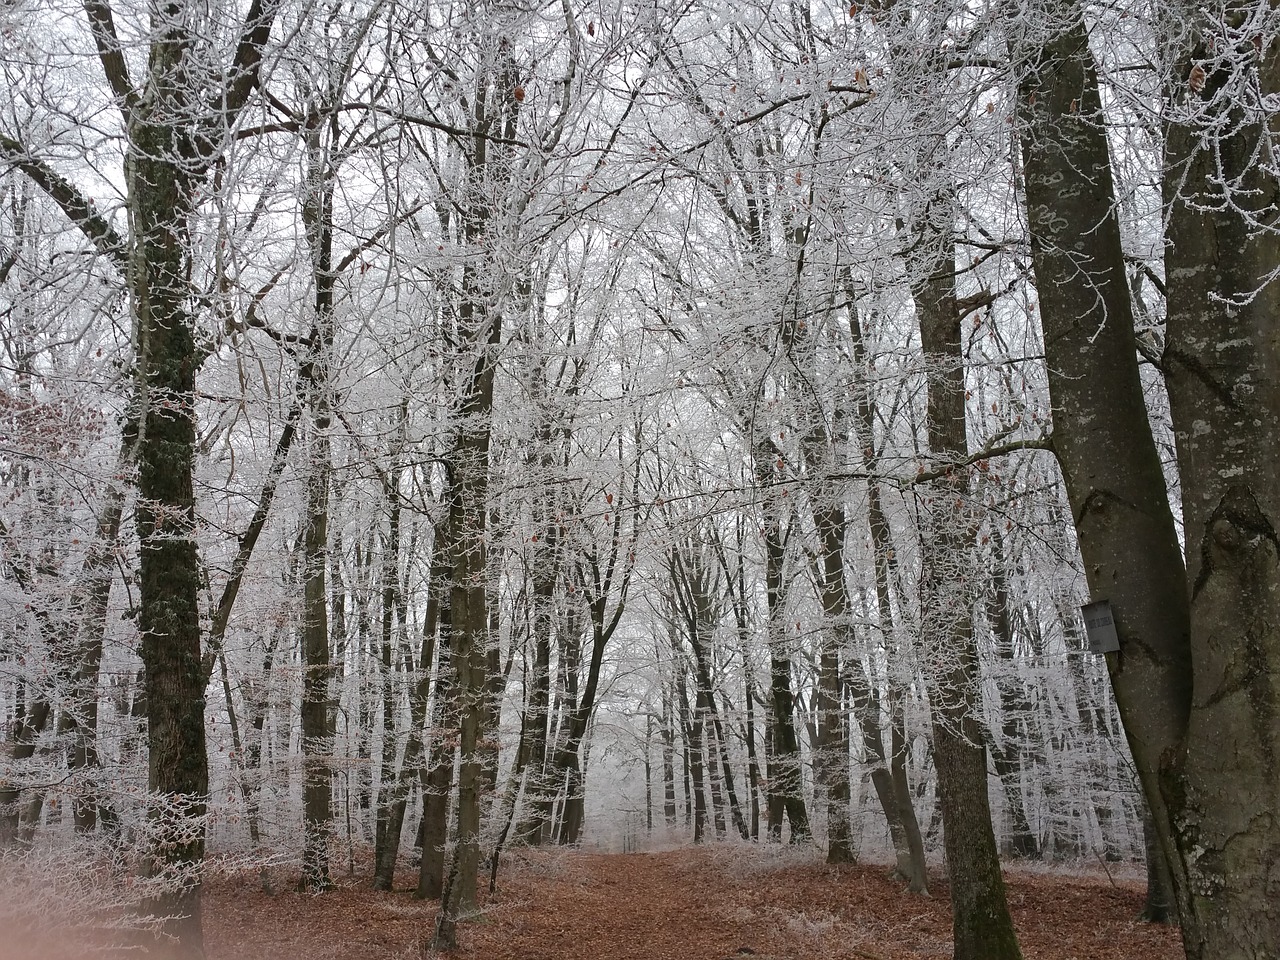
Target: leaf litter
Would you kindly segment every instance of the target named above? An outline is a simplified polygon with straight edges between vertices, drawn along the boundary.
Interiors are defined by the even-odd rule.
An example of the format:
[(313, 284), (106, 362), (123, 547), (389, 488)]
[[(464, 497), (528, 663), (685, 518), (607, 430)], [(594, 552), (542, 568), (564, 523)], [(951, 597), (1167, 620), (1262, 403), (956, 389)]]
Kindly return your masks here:
[[(505, 856), (495, 896), (482, 892), (477, 913), (461, 926), (457, 960), (945, 960), (951, 956), (949, 892), (942, 876), (931, 876), (931, 898), (909, 895), (883, 864), (827, 866), (815, 852), (728, 844), (642, 853), (611, 854), (566, 850), (524, 850)], [(205, 920), (207, 960), (425, 958), (438, 906), (412, 897), (416, 874), (406, 862), (398, 873), (400, 885), (394, 892), (373, 892), (365, 875), (342, 879), (335, 890), (321, 895), (264, 892), (256, 877), (217, 878), (206, 889)], [(1043, 868), (1007, 871), (1009, 901), (1027, 960), (1172, 960), (1182, 954), (1178, 928), (1142, 922), (1144, 889), (1142, 881), (1045, 872)]]

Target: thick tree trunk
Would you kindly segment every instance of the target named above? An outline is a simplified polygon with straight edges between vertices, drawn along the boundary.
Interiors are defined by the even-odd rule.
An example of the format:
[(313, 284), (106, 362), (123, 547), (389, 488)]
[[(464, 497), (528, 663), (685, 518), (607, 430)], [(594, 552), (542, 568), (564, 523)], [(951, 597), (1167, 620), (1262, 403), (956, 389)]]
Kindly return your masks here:
[(1280, 190), (1274, 163), (1274, 141), (1280, 130), (1273, 101), (1280, 95), (1280, 47), (1272, 28), (1276, 4), (1232, 2), (1205, 22), (1205, 10), (1185, 8), (1193, 39), (1177, 69), (1171, 92), (1173, 121), (1166, 130), (1164, 198), (1167, 233), (1165, 272), (1168, 285), (1166, 371), (1182, 489), (1194, 689), (1182, 753), (1163, 773), (1188, 877), (1192, 918), (1181, 912), (1188, 957), (1233, 960), (1280, 955), (1280, 774), (1280, 463), (1280, 282), (1280, 241), (1274, 229)]
[(1144, 920), (1154, 923), (1176, 922), (1175, 904), (1169, 868), (1152, 819), (1144, 803), (1143, 818), (1143, 836), (1147, 881), (1146, 898), (1141, 916)]
[[(1053, 444), (1063, 475), (1092, 596), (1109, 600), (1122, 650), (1107, 660), (1134, 761), (1171, 867), (1180, 913), (1188, 895), (1186, 868), (1173, 843), (1173, 819), (1180, 804), (1161, 786), (1162, 766), (1177, 754), (1191, 702), (1190, 622), (1184, 568), (1159, 457), (1151, 433), (1138, 370), (1129, 290), (1125, 275), (1106, 134), (1099, 121), (1101, 109), (1097, 80), (1080, 11), (1068, 2), (1056, 8), (1056, 34), (1034, 54), (1018, 91), (1028, 213), (1054, 420)], [(1194, 924), (1183, 928), (1188, 943), (1199, 940)]]
[[(196, 348), (188, 304), (186, 231), (194, 185), (186, 164), (189, 147), (169, 120), (170, 111), (181, 116), (182, 104), (156, 103), (156, 116), (134, 118), (127, 169), (137, 233), (134, 250), (135, 269), (146, 278), (135, 296), (140, 382), (136, 424), (138, 449), (139, 625), (148, 721), (149, 791), (167, 800), (168, 807), (155, 813), (156, 869), (170, 881), (151, 907), (154, 915), (167, 918), (160, 931), (189, 956), (202, 956), (200, 870), (204, 855), (204, 816), (208, 790), (208, 771), (204, 728), (205, 680), (201, 654), (200, 572), (195, 538), (194, 469)], [(171, 37), (173, 46), (158, 42), (163, 67), (153, 53), (153, 82), (181, 89), (179, 37)]]

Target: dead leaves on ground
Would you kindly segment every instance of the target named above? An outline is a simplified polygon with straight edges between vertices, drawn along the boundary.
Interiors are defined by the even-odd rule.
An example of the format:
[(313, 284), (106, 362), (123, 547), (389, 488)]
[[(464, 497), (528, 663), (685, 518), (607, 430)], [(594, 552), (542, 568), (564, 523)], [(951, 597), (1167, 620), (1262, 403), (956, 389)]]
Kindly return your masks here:
[[(498, 891), (463, 928), (457, 960), (918, 960), (950, 958), (950, 918), (945, 881), (933, 879), (934, 898), (910, 897), (880, 864), (828, 868), (817, 854), (737, 845), (624, 855), (566, 851), (532, 851), (515, 854), (504, 868)], [(437, 907), (414, 899), (410, 892), (374, 893), (365, 878), (355, 878), (326, 895), (264, 894), (252, 878), (219, 881), (208, 891), (205, 922), (209, 960), (253, 960), (265, 956), (286, 960), (422, 958)], [(1027, 960), (1167, 960), (1181, 955), (1178, 931), (1141, 922), (1142, 886), (1137, 882), (1014, 871), (1009, 876), (1009, 899)], [(412, 878), (407, 868), (400, 876), (406, 887)]]

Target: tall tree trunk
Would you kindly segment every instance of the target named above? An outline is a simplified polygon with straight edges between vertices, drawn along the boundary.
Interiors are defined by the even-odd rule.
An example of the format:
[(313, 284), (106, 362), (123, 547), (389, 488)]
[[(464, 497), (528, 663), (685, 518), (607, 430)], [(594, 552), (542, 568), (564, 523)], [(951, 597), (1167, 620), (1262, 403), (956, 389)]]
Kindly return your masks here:
[(333, 347), (332, 201), (335, 175), (334, 160), (323, 151), (320, 130), (312, 130), (307, 141), (310, 189), (303, 203), (303, 218), (312, 250), (315, 291), (315, 327), (318, 334), (302, 371), (311, 418), (307, 497), (304, 529), (302, 659), (304, 672), (300, 723), (303, 760), (304, 835), (302, 887), (316, 893), (331, 888), (328, 847), (331, 812), (331, 757), (333, 740), (332, 675), (330, 660), (327, 577), (328, 559), (328, 526), (331, 462), (328, 432), (330, 425), (330, 357)]
[(669, 828), (676, 825), (678, 815), (677, 810), (674, 762), (674, 720), (669, 685), (663, 684), (662, 713), (660, 733), (664, 792), (663, 810), (665, 823)]
[[(764, 508), (766, 579), (766, 598), (768, 610), (768, 643), (770, 659), (770, 686), (769, 737), (767, 741), (769, 793), (769, 832), (771, 839), (781, 839), (783, 812), (790, 822), (792, 843), (806, 842), (812, 837), (802, 789), (803, 784), (799, 743), (795, 725), (795, 708), (791, 680), (791, 658), (786, 641), (783, 609), (785, 601), (785, 545), (777, 494), (768, 492)], [(772, 474), (770, 450), (763, 444), (756, 449), (755, 458), (758, 486), (768, 491)]]
[[(148, 722), (149, 791), (170, 799), (169, 810), (156, 812), (157, 868), (170, 881), (151, 907), (156, 916), (165, 917), (161, 933), (173, 938), (174, 949), (202, 957), (200, 870), (204, 855), (208, 771), (204, 725), (205, 674), (201, 655), (200, 573), (195, 536), (194, 470), (196, 353), (193, 320), (188, 314), (186, 231), (195, 186), (189, 164), (191, 148), (169, 118), (186, 114), (185, 98), (174, 104), (172, 92), (157, 97), (152, 115), (134, 116), (126, 170), (136, 230), (133, 271), (147, 280), (134, 294), (139, 363), (139, 394), (133, 427), (138, 439), (139, 626)], [(184, 40), (178, 19), (163, 18), (162, 39), (153, 43), (151, 80), (158, 90), (182, 90)]]
[[(526, 766), (528, 771), (526, 802), (529, 811), (518, 831), (518, 841), (538, 845), (548, 841), (550, 828), (549, 813), (554, 791), (548, 766), (548, 742), (551, 735), (550, 724), (551, 657), (552, 637), (556, 619), (555, 593), (560, 571), (559, 541), (561, 528), (552, 503), (546, 503), (542, 537), (533, 545), (530, 574), (533, 584), (531, 601), (533, 656), (530, 672), (528, 701), (523, 733), (526, 745)], [(543, 443), (550, 445), (549, 426), (541, 439)]]
[[(480, 852), (482, 756), (480, 739), (486, 721), (489, 685), (487, 681), (489, 626), (485, 533), (488, 515), (489, 457), (494, 376), (502, 330), (498, 313), (483, 308), (478, 301), (467, 299), (461, 304), (459, 326), (470, 334), (476, 352), (473, 370), (464, 388), (454, 446), (448, 462), (451, 476), (449, 514), (451, 564), (451, 653), (458, 683), (460, 769), (458, 779), (457, 838), (436, 936), (437, 945), (443, 948), (455, 942), (457, 917), (475, 907)], [(463, 290), (479, 297), (482, 283), (475, 275), (478, 266), (470, 263), (464, 269)]]
[[(915, 810), (915, 798), (911, 790), (907, 769), (908, 758), (905, 701), (908, 691), (891, 678), (887, 684), (887, 699), (890, 727), (889, 774), (891, 787), (899, 814), (908, 858), (909, 872), (906, 876), (909, 891), (927, 895), (927, 875), (923, 836)], [(901, 871), (903, 861), (899, 856), (898, 864)]]
[[(152, 905), (167, 952), (191, 960), (202, 958), (200, 871), (203, 862), (208, 775), (204, 722), (204, 694), (207, 676), (200, 650), (199, 566), (194, 534), (195, 375), (201, 358), (194, 342), (188, 225), (202, 177), (207, 174), (230, 126), (256, 88), (260, 63), (277, 11), (271, 0), (251, 2), (235, 48), (227, 85), (209, 101), (192, 80), (193, 25), (200, 15), (175, 0), (151, 10), (150, 41), (142, 89), (134, 89), (108, 2), (89, 0), (84, 7), (106, 81), (121, 112), (126, 135), (125, 174), (132, 242), (127, 246), (71, 183), (37, 160), (19, 143), (0, 137), (0, 152), (42, 188), (106, 258), (125, 274), (133, 311), (137, 388), (125, 443), (137, 443), (138, 477), (137, 529), (140, 547), (138, 620), (148, 716), (149, 794), (164, 798), (169, 808), (152, 818), (161, 842), (152, 849), (157, 869), (169, 881)], [(203, 127), (212, 119), (218, 130)]]
[(1000, 700), (1001, 723), (998, 736), (991, 736), (993, 764), (1004, 789), (1010, 825), (1008, 844), (1010, 852), (1017, 857), (1035, 858), (1039, 855), (1038, 838), (1031, 829), (1022, 789), (1023, 765), (1021, 761), (1019, 717), (1029, 715), (1030, 709), (1022, 679), (1017, 674), (1012, 610), (1003, 550), (1003, 539), (998, 530), (991, 529), (992, 556), (991, 587), (987, 602), (987, 614), (995, 639), (997, 650), (1003, 669), (996, 681)]
[(1177, 753), (1191, 701), (1190, 617), (1184, 569), (1158, 452), (1152, 437), (1137, 364), (1130, 297), (1125, 271), (1106, 134), (1100, 123), (1100, 95), (1081, 12), (1072, 2), (1054, 6), (1054, 34), (1030, 59), (1029, 69), (1019, 86), (1019, 110), (1031, 246), (1043, 327), (1054, 423), (1053, 446), (1064, 477), (1090, 590), (1095, 599), (1109, 599), (1122, 652), (1108, 655), (1108, 665), (1134, 761), (1170, 864), (1187, 944), (1199, 942), (1194, 914), (1190, 914), (1186, 864), (1173, 843), (1173, 820), (1178, 804), (1161, 787), (1162, 765)]
[[(448, 578), (447, 550), (443, 549), (446, 534), (438, 526), (433, 544), (437, 554), (433, 560), (428, 588), (429, 593), (421, 641), (410, 696), (410, 721), (404, 757), (394, 785), (388, 795), (382, 848), (376, 858), (373, 885), (374, 890), (393, 890), (394, 877), (409, 794), (414, 780), (422, 780), (426, 769), (421, 762), (424, 733), (440, 613), (439, 590)], [(420, 896), (438, 896), (438, 892), (430, 889), (424, 894), (420, 889)], [(424, 820), (428, 808), (424, 793)], [(427, 858), (427, 851), (423, 849), (423, 863)], [(439, 784), (433, 784), (432, 789), (439, 789)]]
[(708, 807), (704, 765), (703, 734), (703, 725), (700, 711), (695, 708), (691, 708), (687, 701), (687, 695), (682, 689), (682, 711), (687, 715), (688, 719), (684, 727), (684, 735), (692, 783), (693, 811), (693, 843), (701, 843), (705, 839)]
[[(20, 698), (13, 727), (9, 759), (16, 764), (29, 760), (35, 755), (39, 737), (47, 724), (51, 713), (51, 706), (48, 700), (42, 696), (29, 705), (24, 697)], [(13, 845), (19, 839), (21, 787), (17, 784), (5, 783), (0, 790), (0, 849)]]
[[(674, 613), (683, 621), (693, 654), (695, 688), (694, 727), (691, 734), (700, 752), (700, 758), (710, 769), (713, 798), (719, 793), (721, 780), (735, 829), (744, 840), (750, 836), (739, 803), (726, 747), (723, 728), (716, 704), (712, 676), (712, 646), (717, 625), (722, 612), (719, 606), (718, 587), (708, 560), (694, 543), (685, 542), (673, 548), (670, 555), (669, 569)], [(718, 834), (723, 833), (723, 807), (718, 799), (713, 802)], [(717, 757), (719, 761), (719, 778), (714, 777)]]
[[(450, 598), (445, 592), (441, 597), (439, 610), (440, 636), (437, 643), (438, 659), (435, 675), (434, 703), (431, 724), (432, 738), (422, 778), (423, 808), (420, 836), (422, 849), (418, 884), (416, 894), (421, 899), (439, 899), (443, 896), (448, 832), (448, 809), (454, 774), (458, 712), (450, 642), (451, 626)], [(447, 578), (441, 585), (442, 590), (448, 590)], [(444, 545), (439, 545), (437, 551), (445, 550)]]
[(1164, 356), (1181, 483), (1190, 609), (1190, 646), (1194, 688), (1182, 751), (1163, 770), (1189, 883), (1191, 917), (1181, 912), (1187, 956), (1229, 960), (1280, 953), (1280, 899), (1276, 890), (1280, 845), (1280, 530), (1280, 282), (1280, 240), (1274, 228), (1280, 197), (1274, 145), (1280, 126), (1274, 105), (1280, 94), (1280, 46), (1274, 29), (1275, 3), (1236, 0), (1214, 10), (1177, 3), (1171, 13), (1187, 40), (1172, 78), (1164, 164), (1168, 344)]
[(739, 561), (735, 567), (730, 564), (721, 537), (714, 536), (712, 542), (719, 563), (726, 580), (728, 597), (733, 611), (739, 651), (743, 665), (744, 716), (740, 731), (746, 747), (748, 767), (748, 789), (750, 793), (750, 818), (749, 839), (759, 839), (760, 817), (759, 789), (760, 785), (759, 764), (756, 742), (755, 711), (756, 700), (754, 671), (749, 651), (750, 623), (749, 605), (746, 581), (746, 565), (741, 561), (743, 530), (740, 520), (734, 535)]
[[(928, 895), (927, 872), (923, 839), (909, 788), (906, 769), (903, 694), (900, 681), (895, 677), (895, 664), (890, 664), (886, 678), (885, 691), (891, 728), (890, 750), (886, 752), (881, 724), (881, 699), (874, 674), (854, 665), (845, 674), (850, 687), (852, 712), (873, 762), (871, 781), (885, 816), (896, 859), (896, 872), (912, 893)], [(882, 641), (886, 649), (896, 648), (900, 660), (903, 640), (897, 635), (890, 586), (893, 579), (894, 554), (889, 523), (882, 506), (880, 486), (874, 481), (867, 484), (868, 522), (871, 534), (876, 598)], [(864, 453), (863, 464), (870, 474), (878, 468), (875, 428), (875, 404), (866, 383), (859, 380), (854, 401), (855, 418)], [(860, 368), (868, 364), (861, 317), (851, 309), (849, 324), (853, 358)]]
[[(972, 556), (972, 521), (967, 504), (969, 493), (964, 471), (956, 471), (934, 486), (926, 510), (921, 581), (922, 620), (935, 635), (926, 641), (934, 663), (930, 672), (934, 746), (953, 913), (954, 960), (1018, 960), (1021, 956), (1006, 899), (987, 791), (987, 758), (979, 712), (980, 663), (963, 571)], [(912, 291), (927, 365), (929, 451), (939, 463), (968, 454), (961, 319), (955, 296), (955, 246), (951, 196), (936, 197), (933, 221), (914, 225), (923, 231), (922, 247), (928, 252)]]
[(826, 788), (828, 813), (828, 864), (852, 863), (855, 859), (849, 820), (850, 776), (848, 728), (842, 702), (844, 685), (841, 667), (841, 648), (848, 649), (852, 631), (852, 612), (845, 580), (844, 544), (847, 522), (842, 507), (830, 506), (814, 512), (821, 550), (817, 573), (824, 618), (823, 640), (820, 656), (817, 698), (818, 726), (816, 774)]
[[(79, 716), (71, 713), (72, 743), (71, 770), (90, 770), (98, 766), (97, 735), (99, 673), (108, 618), (108, 607), (113, 576), (113, 560), (118, 542), (125, 498), (124, 484), (115, 481), (109, 486), (98, 522), (95, 536), (73, 595), (72, 611), (76, 614), (77, 661), (72, 678), (73, 703), (81, 712)], [(76, 831), (89, 833), (96, 825), (102, 800), (96, 785), (90, 788), (88, 795), (77, 798), (73, 812)], [(126, 447), (121, 450), (120, 473), (132, 459), (133, 451)]]
[(376, 798), (374, 860), (380, 863), (386, 856), (388, 820), (392, 793), (395, 785), (395, 764), (398, 746), (399, 692), (396, 674), (399, 669), (396, 595), (399, 587), (400, 520), (401, 510), (397, 499), (388, 496), (388, 529), (383, 548), (380, 574), (381, 584), (381, 612), (379, 646), (379, 658), (381, 697), (381, 748), (378, 766), (378, 789)]

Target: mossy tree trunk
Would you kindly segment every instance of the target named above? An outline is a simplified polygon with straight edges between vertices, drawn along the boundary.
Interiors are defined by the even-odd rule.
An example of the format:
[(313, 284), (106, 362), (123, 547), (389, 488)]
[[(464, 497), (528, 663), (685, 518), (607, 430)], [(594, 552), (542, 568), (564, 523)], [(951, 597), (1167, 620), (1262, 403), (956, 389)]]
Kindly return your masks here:
[(126, 443), (136, 443), (137, 493), (136, 523), (140, 546), (138, 615), (148, 727), (150, 795), (164, 802), (154, 820), (159, 839), (152, 852), (156, 870), (171, 880), (151, 907), (162, 920), (160, 951), (190, 959), (202, 956), (200, 869), (204, 853), (204, 812), (208, 789), (203, 697), (209, 673), (201, 654), (200, 572), (194, 533), (195, 376), (202, 356), (195, 341), (188, 226), (201, 189), (237, 117), (257, 87), (259, 69), (277, 11), (277, 0), (252, 0), (225, 71), (226, 85), (210, 93), (204, 89), (206, 72), (193, 67), (197, 51), (212, 41), (200, 32), (205, 13), (179, 0), (154, 5), (142, 34), (150, 37), (145, 74), (139, 87), (133, 84), (109, 2), (90, 0), (83, 4), (104, 76), (125, 130), (125, 185), (130, 237), (127, 245), (76, 188), (16, 142), (0, 140), (0, 151), (44, 190), (105, 257), (116, 263), (125, 276), (132, 309), (137, 387)]

